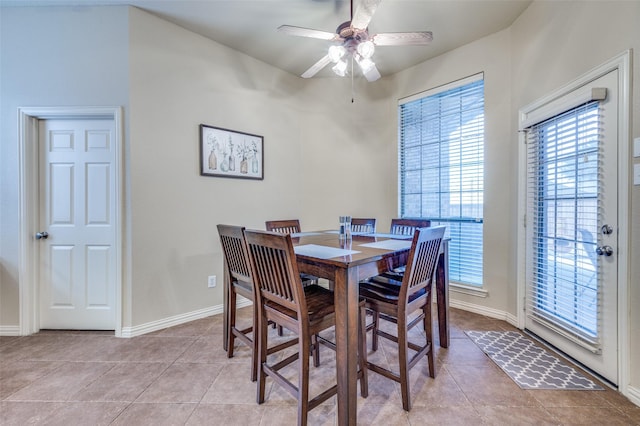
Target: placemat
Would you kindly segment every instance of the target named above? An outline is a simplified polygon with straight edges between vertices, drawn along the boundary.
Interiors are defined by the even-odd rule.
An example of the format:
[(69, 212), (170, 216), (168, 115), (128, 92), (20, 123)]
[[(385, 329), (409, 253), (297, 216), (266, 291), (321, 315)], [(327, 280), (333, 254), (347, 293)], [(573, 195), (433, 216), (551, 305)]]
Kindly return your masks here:
[(365, 247), (382, 249), (393, 250), (403, 249), (411, 247), (412, 241), (404, 240), (398, 240), (391, 239), (370, 243), (360, 244), (357, 246)]
[(294, 248), (295, 253), (300, 255), (304, 255), (312, 257), (316, 257), (322, 259), (329, 259), (334, 257), (338, 257), (345, 256), (353, 254), (360, 253), (359, 251), (344, 249), (312, 244), (296, 246)]

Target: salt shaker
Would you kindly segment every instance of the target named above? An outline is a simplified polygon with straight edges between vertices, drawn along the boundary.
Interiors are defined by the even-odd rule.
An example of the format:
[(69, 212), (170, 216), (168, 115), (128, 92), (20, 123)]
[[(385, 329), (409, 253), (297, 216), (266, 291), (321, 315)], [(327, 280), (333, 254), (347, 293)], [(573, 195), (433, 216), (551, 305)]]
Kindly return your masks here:
[(340, 240), (344, 240), (351, 239), (351, 217), (349, 216), (339, 216), (339, 221), (340, 225), (339, 230), (339, 234)]
[(345, 219), (345, 239), (350, 240), (352, 239), (351, 224), (351, 216), (346, 216)]

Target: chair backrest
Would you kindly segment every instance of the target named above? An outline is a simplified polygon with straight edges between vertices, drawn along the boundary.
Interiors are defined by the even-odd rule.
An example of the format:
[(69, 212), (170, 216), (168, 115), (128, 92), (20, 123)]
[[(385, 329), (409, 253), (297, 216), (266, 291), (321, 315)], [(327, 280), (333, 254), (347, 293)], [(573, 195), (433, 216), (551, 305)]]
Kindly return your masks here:
[(413, 235), (418, 228), (430, 227), (430, 220), (426, 219), (417, 218), (413, 219), (407, 218), (395, 218), (391, 220), (390, 233), (400, 235)]
[(418, 228), (414, 234), (411, 248), (409, 254), (399, 296), (399, 300), (404, 301), (408, 301), (410, 296), (424, 288), (429, 292), (431, 288), (430, 285), (434, 276), (441, 244), (445, 231), (446, 226), (439, 226), (437, 227), (428, 227)]
[(251, 283), (252, 281), (248, 252), (244, 236), (244, 227), (219, 224), (217, 226), (223, 251), (225, 261), (231, 278), (240, 281)]
[(275, 304), (296, 312), (298, 320), (303, 320), (303, 314), (307, 313), (306, 301), (290, 235), (281, 233), (255, 230), (245, 230), (245, 236), (248, 248), (254, 284), (257, 289), (258, 303), (263, 304), (267, 301), (271, 304)]
[(374, 233), (376, 230), (376, 218), (352, 218), (351, 224), (351, 228), (352, 232), (361, 232)]
[(291, 220), (280, 220), (266, 221), (265, 223), (267, 232), (268, 231), (290, 234), (293, 233), (297, 233), (301, 231), (299, 219), (293, 219)]

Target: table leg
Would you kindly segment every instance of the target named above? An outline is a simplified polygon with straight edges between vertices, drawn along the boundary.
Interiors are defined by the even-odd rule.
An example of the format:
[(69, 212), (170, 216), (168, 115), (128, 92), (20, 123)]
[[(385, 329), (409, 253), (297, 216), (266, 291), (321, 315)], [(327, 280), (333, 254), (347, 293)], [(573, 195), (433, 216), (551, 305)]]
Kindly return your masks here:
[(337, 397), (338, 411), (338, 426), (356, 425), (357, 411), (357, 363), (358, 341), (358, 310), (359, 294), (357, 269), (337, 270), (334, 282), (334, 292), (336, 319), (335, 331), (336, 335), (336, 361), (338, 393)]
[(450, 340), (449, 323), (449, 282), (448, 273), (449, 269), (448, 248), (448, 240), (442, 240), (442, 251), (439, 256), (436, 273), (436, 284), (437, 304), (440, 346), (444, 348), (448, 348)]

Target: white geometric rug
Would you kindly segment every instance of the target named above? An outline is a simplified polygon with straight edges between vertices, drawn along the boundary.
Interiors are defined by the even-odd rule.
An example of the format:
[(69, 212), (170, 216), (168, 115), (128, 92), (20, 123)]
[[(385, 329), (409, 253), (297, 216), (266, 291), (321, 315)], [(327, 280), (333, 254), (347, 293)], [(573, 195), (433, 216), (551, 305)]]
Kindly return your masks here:
[(603, 390), (603, 388), (537, 345), (530, 339), (517, 332), (485, 331), (466, 331), (465, 333), (512, 379), (523, 389), (596, 390)]

